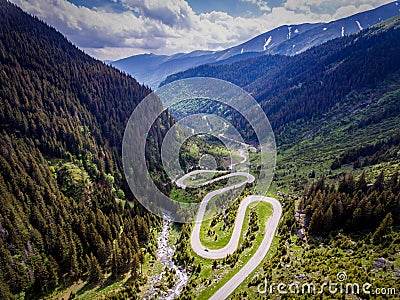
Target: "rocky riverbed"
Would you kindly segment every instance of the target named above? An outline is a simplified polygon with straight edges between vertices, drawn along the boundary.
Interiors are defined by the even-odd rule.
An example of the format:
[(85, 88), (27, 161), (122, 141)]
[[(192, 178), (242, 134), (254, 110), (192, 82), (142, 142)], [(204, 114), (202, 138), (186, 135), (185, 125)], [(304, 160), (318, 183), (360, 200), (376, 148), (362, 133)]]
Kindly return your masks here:
[[(176, 298), (182, 291), (189, 279), (189, 272), (181, 267), (177, 266), (173, 260), (174, 251), (174, 247), (169, 244), (170, 231), (171, 219), (166, 215), (164, 215), (163, 226), (161, 233), (159, 234), (158, 241), (157, 258), (163, 265), (163, 271), (159, 274), (157, 274), (150, 278), (151, 288), (146, 292), (145, 299), (155, 299), (153, 298), (170, 300)], [(163, 284), (167, 281), (163, 279), (169, 274), (174, 274), (173, 286), (171, 287), (163, 288)]]

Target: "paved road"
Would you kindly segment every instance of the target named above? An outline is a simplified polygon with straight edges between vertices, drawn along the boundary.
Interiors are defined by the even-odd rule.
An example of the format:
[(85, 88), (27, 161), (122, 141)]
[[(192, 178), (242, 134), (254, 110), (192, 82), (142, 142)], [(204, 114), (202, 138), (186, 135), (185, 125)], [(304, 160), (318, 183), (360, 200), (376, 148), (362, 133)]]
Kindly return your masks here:
[[(225, 171), (209, 170), (196, 170), (187, 174), (176, 180), (176, 185), (181, 188), (184, 189), (188, 186), (184, 184), (184, 182), (185, 180), (194, 176), (198, 174), (205, 173), (221, 173)], [(214, 179), (201, 184), (196, 184), (195, 187), (199, 187), (207, 185), (220, 180), (227, 177), (220, 177), (215, 179)]]
[(239, 172), (226, 175), (225, 178), (239, 175), (247, 177), (245, 181), (234, 186), (227, 187), (217, 190), (211, 192), (205, 196), (200, 206), (196, 219), (191, 237), (191, 245), (194, 251), (200, 256), (207, 259), (221, 259), (232, 253), (237, 249), (244, 220), (247, 207), (254, 202), (263, 201), (272, 205), (273, 209), (273, 215), (267, 220), (263, 239), (258, 249), (251, 259), (223, 286), (209, 299), (225, 299), (252, 273), (261, 262), (269, 250), (282, 213), (282, 208), (280, 203), (276, 199), (268, 197), (252, 195), (247, 197), (241, 202), (230, 241), (226, 246), (220, 249), (208, 249), (200, 242), (200, 229), (201, 225), (207, 205), (211, 198), (216, 195), (232, 189), (239, 188), (248, 182), (250, 183), (254, 181), (254, 177), (248, 173)]
[[(243, 185), (248, 182), (249, 183), (253, 182), (255, 178), (251, 175), (245, 172), (236, 172), (234, 173), (230, 173), (226, 175), (222, 176), (219, 177), (206, 182), (193, 185), (193, 187), (200, 187), (205, 186), (210, 184), (227, 178), (239, 176), (245, 177), (248, 179), (242, 183), (238, 186), (238, 185), (233, 186), (226, 189), (219, 193), (225, 192), (225, 191), (237, 188)], [(197, 170), (189, 173), (180, 178), (175, 182), (177, 186), (184, 189), (188, 186), (183, 183), (186, 179), (201, 173), (222, 173), (226, 171), (204, 170)], [(203, 201), (204, 203), (204, 198)]]
[[(243, 202), (247, 201), (249, 203), (247, 205), (255, 201), (263, 201), (271, 204), (273, 208), (273, 213), (271, 217), (267, 220), (266, 225), (266, 230), (261, 244), (254, 255), (250, 259), (245, 266), (244, 266), (224, 285), (215, 293), (209, 298), (214, 300), (225, 299), (252, 273), (261, 262), (268, 252), (270, 248), (277, 227), (282, 213), (282, 208), (280, 203), (276, 199), (268, 197), (260, 196), (249, 196), (243, 200)], [(237, 224), (235, 227), (239, 225), (238, 221), (240, 217), (242, 218), (241, 225), (243, 222), (244, 214), (243, 212), (243, 216), (238, 215)]]
[(191, 237), (191, 245), (194, 251), (200, 256), (204, 258), (211, 259), (220, 259), (225, 257), (229, 254), (232, 254), (237, 248), (240, 236), (242, 226), (247, 206), (254, 201), (250, 201), (250, 196), (243, 200), (239, 207), (238, 216), (236, 220), (231, 239), (228, 244), (224, 247), (220, 249), (207, 249), (201, 244), (200, 237), (200, 230), (203, 219), (208, 203), (213, 197), (217, 195), (233, 189), (239, 188), (247, 183), (253, 182), (255, 178), (250, 174), (242, 172), (235, 172), (219, 178), (238, 176), (238, 175), (246, 177), (244, 181), (235, 185), (222, 188), (211, 192), (206, 195), (201, 203), (197, 214), (196, 219)]
[[(230, 241), (226, 246), (220, 249), (208, 249), (200, 242), (200, 230), (208, 202), (215, 196), (230, 190), (238, 188), (255, 180), (254, 176), (248, 173), (242, 172), (235, 172), (206, 182), (198, 186), (204, 186), (225, 178), (237, 176), (242, 176), (247, 179), (233, 186), (225, 187), (211, 192), (206, 195), (201, 203), (199, 208), (191, 237), (191, 245), (194, 251), (200, 256), (207, 259), (221, 259), (231, 254), (237, 249), (244, 220), (247, 207), (252, 203), (262, 201), (271, 204), (273, 208), (273, 215), (267, 219), (263, 240), (253, 256), (229, 281), (218, 290), (209, 298), (214, 300), (225, 299), (253, 272), (267, 254), (269, 250), (282, 213), (282, 208), (280, 203), (276, 199), (269, 197), (253, 195), (247, 197), (240, 203), (234, 227)], [(185, 189), (184, 180), (192, 176), (202, 173), (214, 173), (218, 171), (206, 170), (197, 170), (185, 175), (176, 181), (177, 186)], [(244, 159), (238, 164), (245, 162), (247, 158), (242, 151), (238, 154)]]

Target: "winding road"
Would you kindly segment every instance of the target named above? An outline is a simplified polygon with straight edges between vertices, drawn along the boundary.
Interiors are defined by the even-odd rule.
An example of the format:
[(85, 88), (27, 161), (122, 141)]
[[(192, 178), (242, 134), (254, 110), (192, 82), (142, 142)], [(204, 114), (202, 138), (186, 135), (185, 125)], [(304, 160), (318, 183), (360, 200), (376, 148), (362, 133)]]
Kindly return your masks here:
[[(195, 253), (204, 258), (209, 259), (221, 259), (231, 254), (237, 249), (244, 220), (247, 207), (252, 203), (262, 201), (271, 204), (273, 208), (273, 213), (267, 220), (263, 239), (259, 247), (254, 255), (250, 259), (235, 275), (210, 297), (210, 299), (226, 299), (256, 268), (261, 262), (269, 250), (282, 213), (282, 208), (280, 203), (275, 198), (254, 195), (246, 197), (240, 204), (235, 224), (230, 241), (226, 246), (220, 249), (208, 249), (200, 242), (200, 230), (208, 202), (215, 196), (223, 193), (229, 190), (236, 189), (248, 183), (252, 183), (255, 179), (251, 174), (243, 172), (235, 172), (206, 182), (197, 186), (204, 186), (222, 179), (237, 176), (242, 176), (246, 178), (243, 182), (216, 190), (209, 193), (203, 198), (199, 208), (191, 237), (191, 245)], [(185, 175), (176, 181), (177, 185), (182, 188), (186, 188), (184, 180), (199, 173), (214, 173), (217, 171), (203, 170), (197, 170)], [(245, 158), (239, 163), (243, 163), (247, 160), (241, 151), (240, 155)]]
[[(280, 202), (273, 198), (253, 195), (245, 198), (241, 203), (235, 225), (231, 240), (228, 244), (228, 247), (232, 242), (232, 246), (237, 247), (246, 209), (248, 205), (254, 202), (263, 201), (272, 205), (273, 209), (273, 213), (271, 217), (269, 217), (266, 223), (266, 229), (264, 233), (264, 237), (259, 247), (256, 252), (244, 266), (227, 282), (209, 298), (214, 300), (225, 299), (252, 273), (261, 262), (268, 252), (269, 250), (282, 213), (282, 208)], [(198, 233), (193, 231), (192, 236), (192, 248), (194, 245), (193, 240), (197, 240), (201, 244)], [(196, 248), (195, 252), (200, 255), (201, 250)], [(228, 251), (232, 251), (230, 247)]]

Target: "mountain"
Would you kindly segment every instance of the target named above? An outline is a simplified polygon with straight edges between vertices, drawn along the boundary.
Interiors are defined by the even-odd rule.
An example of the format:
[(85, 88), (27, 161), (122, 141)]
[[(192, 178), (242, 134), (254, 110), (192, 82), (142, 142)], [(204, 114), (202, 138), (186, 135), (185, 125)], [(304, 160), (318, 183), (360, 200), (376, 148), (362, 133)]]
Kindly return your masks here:
[[(62, 35), (39, 20), (28, 15), (8, 1), (0, 0), (0, 244), (0, 299), (12, 299), (16, 296), (28, 299), (35, 299), (52, 292), (57, 288), (68, 287), (75, 281), (82, 280), (93, 282), (101, 281), (105, 275), (115, 278), (130, 271), (133, 276), (138, 273), (140, 260), (144, 253), (153, 253), (155, 245), (151, 240), (150, 228), (159, 222), (134, 201), (123, 175), (121, 152), (122, 138), (127, 121), (134, 108), (150, 91), (131, 77), (88, 56), (67, 41)], [(160, 174), (156, 166), (150, 165), (154, 173)], [(158, 138), (157, 132), (152, 132), (153, 137)], [(131, 293), (135, 290), (133, 278)]]
[(212, 52), (204, 51), (197, 51), (187, 54), (182, 53), (169, 56), (165, 55), (146, 54), (138, 55), (112, 62), (110, 64), (115, 67), (130, 74), (141, 82), (154, 89), (158, 87), (159, 83), (170, 74), (203, 64), (207, 63), (211, 63), (215, 61), (214, 56)]
[[(151, 91), (131, 77), (88, 56), (71, 44), (58, 32), (4, 0), (0, 1), (0, 299), (74, 298), (71, 291), (76, 291), (78, 298), (128, 299), (137, 297), (146, 280), (146, 275), (160, 272), (160, 263), (152, 261), (156, 245), (155, 228), (160, 225), (158, 220), (135, 202), (124, 179), (121, 158), (121, 138), (132, 109)], [(243, 53), (247, 60), (240, 59), (240, 54), (169, 77), (169, 81), (190, 76), (211, 76), (235, 82), (254, 95), (269, 116), (279, 142), (277, 167), (271, 189), (285, 206), (272, 252), (260, 263), (256, 276), (250, 276), (232, 297), (242, 299), (260, 297), (260, 286), (268, 277), (269, 282), (311, 281), (322, 277), (336, 279), (339, 272), (346, 271), (350, 278), (358, 278), (360, 283), (373, 282), (375, 287), (395, 287), (398, 282), (399, 212), (400, 183), (396, 174), (400, 165), (399, 111), (400, 87), (400, 17), (396, 17), (356, 34), (332, 40), (294, 56), (273, 54), (258, 57), (256, 52)], [(190, 250), (190, 225), (175, 224), (173, 228), (177, 254), (188, 265), (193, 264), (192, 274), (181, 298), (199, 298), (199, 287), (208, 292), (220, 283), (219, 279), (240, 267), (230, 265), (240, 258), (238, 252), (222, 260), (204, 264), (204, 259), (193, 256)], [(151, 131), (150, 147), (146, 147), (149, 167), (161, 182), (163, 175), (155, 149), (159, 148), (161, 139), (173, 122), (171, 115), (165, 114), (161, 120), (162, 126)], [(231, 209), (226, 218), (234, 224), (235, 209)], [(304, 192), (305, 185), (318, 175), (322, 175)], [(220, 214), (215, 224), (225, 224), (225, 218)], [(250, 212), (249, 223), (261, 215)], [(174, 277), (166, 270), (167, 284)], [(139, 274), (142, 262), (148, 260), (142, 270), (147, 273)], [(199, 152), (191, 142), (187, 147)], [(242, 255), (252, 255), (249, 247)], [(345, 177), (341, 173), (354, 170)], [(210, 273), (218, 275), (209, 280)], [(190, 58), (202, 55), (199, 51)]]
[(321, 44), (329, 40), (345, 35), (349, 35), (399, 14), (399, 4), (397, 1), (372, 10), (352, 16), (328, 23), (305, 24), (293, 25), (285, 25), (260, 35), (246, 42), (234, 47), (220, 51), (196, 51), (189, 53), (181, 53), (168, 56), (164, 55), (146, 54), (134, 56), (111, 62), (112, 65), (132, 75), (140, 82), (144, 83), (152, 88), (157, 88), (160, 83), (169, 75), (194, 67), (205, 64), (221, 64), (266, 54), (296, 55), (310, 48)]
[(395, 18), (354, 35), (336, 39), (292, 57), (276, 55), (268, 55), (225, 65), (203, 65), (168, 77), (164, 84), (180, 79), (194, 77), (214, 77), (232, 82), (242, 87), (252, 94), (265, 110), (276, 132), (284, 131), (291, 123), (319, 118), (336, 107), (352, 93), (356, 91), (361, 93), (365, 89), (376, 86), (391, 74), (398, 72), (400, 66), (400, 62), (398, 54), (400, 50), (399, 40), (400, 36), (398, 25), (400, 17)]
[(264, 54), (278, 54), (292, 56), (303, 52), (310, 48), (321, 44), (325, 42), (345, 35), (349, 35), (379, 23), (385, 20), (393, 17), (399, 14), (400, 10), (399, 3), (396, 1), (369, 11), (356, 14), (352, 16), (327, 23), (323, 23), (283, 26), (269, 32), (263, 34), (241, 45), (232, 48), (227, 52), (227, 56), (236, 55), (242, 52), (257, 52), (264, 51)]
[[(376, 287), (397, 286), (399, 270), (398, 264), (400, 193), (400, 182), (397, 177), (400, 166), (400, 56), (400, 15), (353, 35), (334, 39), (295, 56), (266, 55), (226, 64), (201, 66), (170, 76), (164, 83), (189, 77), (208, 76), (227, 80), (239, 85), (251, 93), (262, 106), (270, 119), (278, 145), (277, 163), (269, 193), (284, 203), (284, 211), (278, 231), (277, 250), (265, 259), (263, 265), (234, 292), (232, 299), (255, 299), (260, 296), (260, 286), (265, 286), (265, 277), (271, 282), (308, 282), (320, 277), (335, 278), (339, 272), (346, 269), (346, 276), (358, 282), (373, 282)], [(214, 106), (205, 107), (200, 100), (195, 99), (179, 109), (197, 112), (216, 114), (233, 121), (244, 139), (249, 131), (242, 120), (230, 115), (228, 109)], [(201, 275), (186, 290), (186, 295), (202, 284)], [(281, 292), (266, 292), (268, 299), (282, 298)], [(184, 229), (180, 235), (190, 242), (190, 230)], [(179, 242), (177, 246), (180, 251), (186, 243)], [(226, 260), (217, 267), (226, 267)], [(188, 257), (182, 255), (186, 261), (191, 261)], [(206, 291), (211, 287), (207, 282)]]

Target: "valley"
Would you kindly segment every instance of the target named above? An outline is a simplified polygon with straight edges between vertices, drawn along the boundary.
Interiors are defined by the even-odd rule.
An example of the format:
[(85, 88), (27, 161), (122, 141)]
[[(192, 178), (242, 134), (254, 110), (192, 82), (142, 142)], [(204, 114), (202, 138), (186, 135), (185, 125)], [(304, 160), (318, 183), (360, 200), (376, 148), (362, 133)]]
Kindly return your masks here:
[[(0, 299), (248, 299), (283, 298), (306, 299), (318, 295), (301, 291), (284, 295), (276, 288), (280, 283), (298, 287), (312, 283), (318, 286), (331, 282), (370, 284), (371, 292), (335, 293), (325, 289), (319, 297), (353, 299), (396, 298), (400, 292), (400, 109), (400, 28), (399, 3), (395, 1), (375, 9), (331, 22), (280, 26), (242, 44), (219, 51), (199, 51), (168, 56), (145, 54), (110, 63), (119, 70), (89, 56), (53, 28), (7, 1), (0, 0), (0, 209)], [(261, 171), (269, 161), (261, 163), (261, 151), (252, 126), (240, 112), (209, 99), (193, 98), (159, 114), (144, 140), (145, 164), (157, 189), (180, 205), (198, 205), (194, 223), (176, 223), (165, 210), (158, 217), (146, 209), (129, 187), (126, 174), (139, 174), (141, 170), (124, 170), (122, 155), (123, 136), (132, 111), (159, 85), (164, 86), (182, 79), (210, 77), (231, 82), (253, 96), (267, 116), (275, 135), (277, 155), (272, 182), (261, 195), (254, 192)], [(185, 139), (176, 156), (185, 175), (169, 178), (161, 155), (163, 142), (170, 129), (189, 114), (197, 114), (207, 132)], [(210, 115), (225, 119), (226, 123), (213, 133), (217, 127)], [(238, 142), (230, 133), (229, 122), (243, 140)], [(185, 135), (178, 131), (173, 132), (181, 138)], [(262, 290), (272, 284), (275, 288)]]
[[(260, 203), (266, 203), (269, 211), (273, 207), (271, 216), (261, 218), (264, 222), (262, 229), (257, 230), (258, 239), (262, 238), (256, 246), (251, 248), (255, 251), (246, 264), (228, 281), (219, 289), (216, 292), (211, 298), (219, 299), (224, 295), (228, 295), (232, 293), (241, 282), (245, 278), (256, 268), (264, 256), (268, 253), (282, 210), (280, 203), (272, 198), (260, 196), (248, 196), (241, 201), (235, 218), (234, 227), (230, 235), (227, 243), (219, 246), (214, 240), (209, 246), (205, 246), (202, 241), (205, 237), (206, 233), (201, 229), (208, 220), (203, 220), (210, 199), (220, 194), (225, 193), (231, 189), (239, 188), (244, 183), (250, 183), (254, 181), (254, 177), (247, 174), (246, 181), (211, 192), (206, 195), (202, 201), (190, 238), (190, 242), (192, 250), (200, 259), (205, 259), (209, 261), (225, 259), (236, 252), (239, 246), (239, 240), (246, 236), (249, 229), (245, 230), (249, 225), (244, 226), (245, 219), (248, 221), (249, 211), (250, 206), (252, 211)], [(190, 177), (196, 174), (215, 172), (211, 170), (194, 171), (178, 179), (175, 183), (181, 188), (187, 188), (182, 183), (186, 177)], [(224, 175), (200, 184), (198, 188), (210, 184), (228, 177)], [(230, 177), (241, 176), (247, 173), (236, 172), (228, 175)], [(235, 164), (245, 163), (246, 157), (243, 160)], [(259, 209), (263, 207), (263, 205), (259, 205)], [(203, 270), (200, 270), (199, 278)], [(236, 165), (230, 166), (234, 169)], [(222, 241), (220, 236), (219, 241)]]

